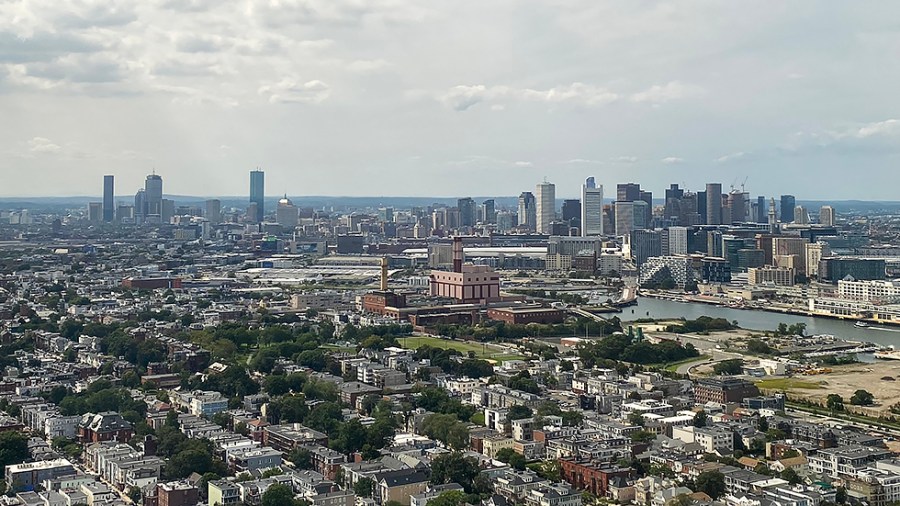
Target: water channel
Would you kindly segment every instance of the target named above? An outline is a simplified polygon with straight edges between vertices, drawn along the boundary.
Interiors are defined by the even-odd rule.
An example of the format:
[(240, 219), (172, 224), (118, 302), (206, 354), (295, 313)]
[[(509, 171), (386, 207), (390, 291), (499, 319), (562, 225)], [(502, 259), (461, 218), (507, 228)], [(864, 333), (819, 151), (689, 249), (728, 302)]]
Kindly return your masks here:
[(668, 318), (679, 318), (694, 319), (701, 316), (724, 318), (730, 321), (736, 320), (741, 328), (756, 330), (775, 330), (780, 322), (788, 324), (805, 323), (807, 335), (827, 334), (848, 340), (871, 342), (882, 345), (894, 345), (900, 350), (900, 327), (873, 325), (867, 328), (854, 327), (854, 322), (820, 317), (809, 317), (778, 313), (730, 308), (699, 303), (685, 303), (653, 298), (638, 297), (638, 305), (624, 308), (617, 316), (623, 321), (630, 321), (642, 318), (663, 319)]

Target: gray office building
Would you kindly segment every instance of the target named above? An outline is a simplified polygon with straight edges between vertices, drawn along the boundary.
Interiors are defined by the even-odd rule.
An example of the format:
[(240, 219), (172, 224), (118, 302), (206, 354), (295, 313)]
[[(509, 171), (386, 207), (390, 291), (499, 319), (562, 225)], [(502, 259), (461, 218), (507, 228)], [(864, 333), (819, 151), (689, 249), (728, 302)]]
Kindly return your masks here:
[(115, 215), (114, 188), (114, 175), (104, 175), (104, 185), (102, 209), (103, 221), (109, 223), (114, 221)]

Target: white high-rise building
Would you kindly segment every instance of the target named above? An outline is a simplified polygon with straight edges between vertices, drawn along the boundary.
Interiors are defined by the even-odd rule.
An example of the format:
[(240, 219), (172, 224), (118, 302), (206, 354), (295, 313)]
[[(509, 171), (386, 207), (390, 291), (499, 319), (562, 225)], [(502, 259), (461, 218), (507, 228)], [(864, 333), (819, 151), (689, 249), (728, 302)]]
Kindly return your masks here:
[(603, 189), (602, 185), (596, 185), (594, 177), (588, 177), (582, 187), (581, 218), (581, 226), (582, 236), (592, 236), (603, 235)]
[(551, 234), (551, 223), (556, 219), (555, 200), (555, 185), (546, 181), (536, 185), (535, 199), (536, 201), (536, 228), (538, 233), (545, 234)]
[(668, 227), (668, 255), (687, 255), (688, 251), (688, 228), (681, 226)]

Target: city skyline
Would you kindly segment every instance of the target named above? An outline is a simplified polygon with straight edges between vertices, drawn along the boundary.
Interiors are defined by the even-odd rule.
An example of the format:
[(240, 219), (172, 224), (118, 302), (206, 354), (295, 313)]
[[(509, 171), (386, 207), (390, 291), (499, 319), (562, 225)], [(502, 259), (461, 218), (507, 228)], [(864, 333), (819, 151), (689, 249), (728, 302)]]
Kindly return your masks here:
[[(601, 185), (632, 179), (657, 190), (673, 180), (691, 189), (712, 180), (728, 185), (750, 176), (749, 187), (758, 194), (804, 194), (823, 199), (893, 200), (898, 176), (894, 166), (900, 147), (900, 123), (891, 85), (899, 68), (889, 52), (892, 16), (880, 9), (856, 9), (851, 5), (802, 5), (606, 4), (585, 1), (535, 5), (526, 10), (507, 0), (471, 8), (464, 3), (356, 2), (277, 2), (249, 8), (196, 1), (184, 9), (172, 2), (98, 7), (8, 3), (0, 8), (6, 31), (0, 63), (0, 89), (5, 118), (0, 144), (4, 196), (95, 195), (95, 177), (116, 173), (118, 189), (137, 188), (152, 169), (168, 174), (172, 194), (242, 195), (245, 167), (263, 166), (271, 194), (340, 195), (464, 195), (477, 185), (484, 194), (515, 194), (526, 188), (510, 188), (509, 181), (553, 179), (561, 197), (576, 197), (583, 177), (593, 174)], [(881, 184), (845, 184), (848, 171), (863, 174)]]

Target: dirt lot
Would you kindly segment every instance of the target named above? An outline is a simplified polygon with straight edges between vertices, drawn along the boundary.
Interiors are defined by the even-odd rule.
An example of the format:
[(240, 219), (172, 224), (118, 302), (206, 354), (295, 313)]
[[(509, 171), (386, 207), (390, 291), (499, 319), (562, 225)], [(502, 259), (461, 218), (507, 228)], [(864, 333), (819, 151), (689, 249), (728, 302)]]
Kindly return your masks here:
[[(802, 398), (822, 403), (828, 394), (835, 393), (842, 396), (848, 408), (850, 398), (856, 390), (863, 389), (873, 394), (877, 405), (867, 408), (852, 407), (873, 414), (887, 413), (891, 405), (900, 402), (900, 361), (880, 361), (872, 364), (856, 364), (834, 367), (832, 373), (810, 376), (800, 376), (792, 378), (785, 383), (789, 387), (785, 389), (792, 398)], [(773, 385), (778, 385), (777, 379)]]

